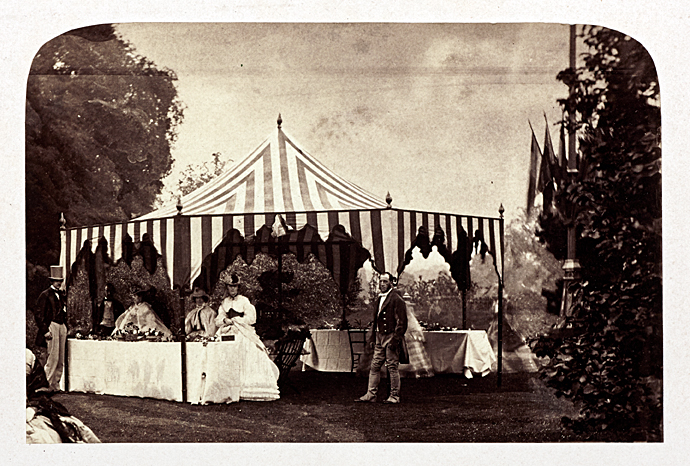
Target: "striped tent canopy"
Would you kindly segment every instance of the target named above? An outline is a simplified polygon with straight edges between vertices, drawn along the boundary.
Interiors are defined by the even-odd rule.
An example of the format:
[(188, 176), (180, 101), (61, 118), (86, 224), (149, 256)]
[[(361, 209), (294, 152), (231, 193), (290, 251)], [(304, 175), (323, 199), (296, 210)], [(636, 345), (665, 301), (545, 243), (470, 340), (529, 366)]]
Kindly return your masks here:
[[(495, 261), (497, 274), (503, 276), (503, 219), (398, 209), (383, 201), (334, 173), (305, 151), (282, 130), (279, 119), (277, 130), (244, 159), (228, 171), (181, 199), (177, 204), (165, 206), (146, 215), (122, 223), (71, 228), (62, 230), (61, 262), (67, 274), (86, 240), (94, 252), (100, 237), (109, 243), (108, 254), (113, 261), (121, 258), (131, 243), (140, 244), (145, 234), (162, 256), (172, 286), (190, 285), (197, 279), (212, 285), (228, 261), (240, 253), (249, 263), (257, 252), (286, 251), (280, 245), (299, 256), (311, 252), (328, 267), (342, 291), (366, 258), (370, 258), (375, 269), (399, 274), (404, 269), (406, 252), (423, 237), (444, 251), (447, 258), (457, 251), (469, 251), (475, 243), (483, 244)], [(287, 234), (278, 238), (270, 233), (276, 229), (286, 229)]]

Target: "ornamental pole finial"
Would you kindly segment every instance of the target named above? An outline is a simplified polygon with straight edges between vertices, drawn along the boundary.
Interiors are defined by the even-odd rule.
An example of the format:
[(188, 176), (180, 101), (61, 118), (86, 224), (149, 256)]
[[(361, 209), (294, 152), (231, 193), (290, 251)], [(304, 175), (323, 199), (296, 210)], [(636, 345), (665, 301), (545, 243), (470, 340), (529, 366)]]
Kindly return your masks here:
[(505, 210), (502, 204), (503, 203), (501, 203), (498, 211), (500, 215), (500, 218), (504, 218), (503, 217)]
[(281, 127), (282, 121), (282, 118), (280, 112), (278, 116), (277, 123), (278, 129), (282, 128)]
[(393, 200), (390, 194), (390, 192), (387, 192), (387, 194), (385, 200), (388, 205), (387, 208), (392, 208), (392, 200)]
[(180, 195), (179, 197), (178, 195), (176, 207), (178, 212), (177, 216), (178, 215), (181, 215), (182, 213), (183, 206)]
[(60, 219), (59, 221), (61, 230), (65, 230), (66, 228), (66, 220), (62, 211), (60, 214)]

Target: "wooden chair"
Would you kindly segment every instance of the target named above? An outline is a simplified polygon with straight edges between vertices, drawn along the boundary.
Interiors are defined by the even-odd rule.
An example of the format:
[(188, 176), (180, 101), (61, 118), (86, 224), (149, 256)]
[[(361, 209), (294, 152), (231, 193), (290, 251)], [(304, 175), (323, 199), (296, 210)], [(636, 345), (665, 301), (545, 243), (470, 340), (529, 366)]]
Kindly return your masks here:
[(278, 385), (281, 390), (284, 386), (289, 385), (295, 392), (300, 393), (298, 389), (289, 381), (288, 377), (293, 367), (295, 367), (300, 356), (301, 355), (306, 338), (299, 339), (279, 341), (275, 345), (276, 354), (274, 361), (280, 372), (278, 380)]
[(350, 346), (351, 354), (351, 372), (355, 372), (354, 371), (358, 365), (362, 355), (364, 353), (366, 345), (366, 329), (355, 329), (349, 328), (347, 329)]

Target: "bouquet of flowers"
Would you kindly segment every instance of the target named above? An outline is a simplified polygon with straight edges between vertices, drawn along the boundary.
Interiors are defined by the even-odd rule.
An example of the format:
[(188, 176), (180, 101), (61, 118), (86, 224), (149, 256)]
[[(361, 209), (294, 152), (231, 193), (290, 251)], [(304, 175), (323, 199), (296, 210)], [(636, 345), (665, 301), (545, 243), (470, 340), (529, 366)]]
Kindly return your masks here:
[(202, 342), (205, 346), (208, 342), (221, 341), (221, 337), (219, 336), (207, 336), (203, 334), (192, 334), (186, 336), (186, 341), (191, 342)]

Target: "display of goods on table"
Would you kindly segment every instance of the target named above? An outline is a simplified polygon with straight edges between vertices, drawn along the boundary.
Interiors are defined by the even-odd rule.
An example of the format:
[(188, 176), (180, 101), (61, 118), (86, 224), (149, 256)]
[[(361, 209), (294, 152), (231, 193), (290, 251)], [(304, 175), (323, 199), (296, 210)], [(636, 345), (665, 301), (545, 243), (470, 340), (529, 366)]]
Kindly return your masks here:
[(130, 341), (134, 342), (139, 341), (160, 342), (175, 341), (174, 336), (167, 336), (162, 332), (152, 329), (142, 330), (136, 325), (132, 323), (127, 323), (124, 329), (117, 329), (111, 336), (101, 336), (97, 334), (92, 334), (84, 335), (79, 332), (75, 334), (75, 338), (81, 340), (101, 340)]
[(440, 324), (436, 323), (428, 323), (424, 321), (419, 321), (420, 326), (425, 330), (428, 331), (457, 331), (462, 329), (455, 327), (441, 326)]

